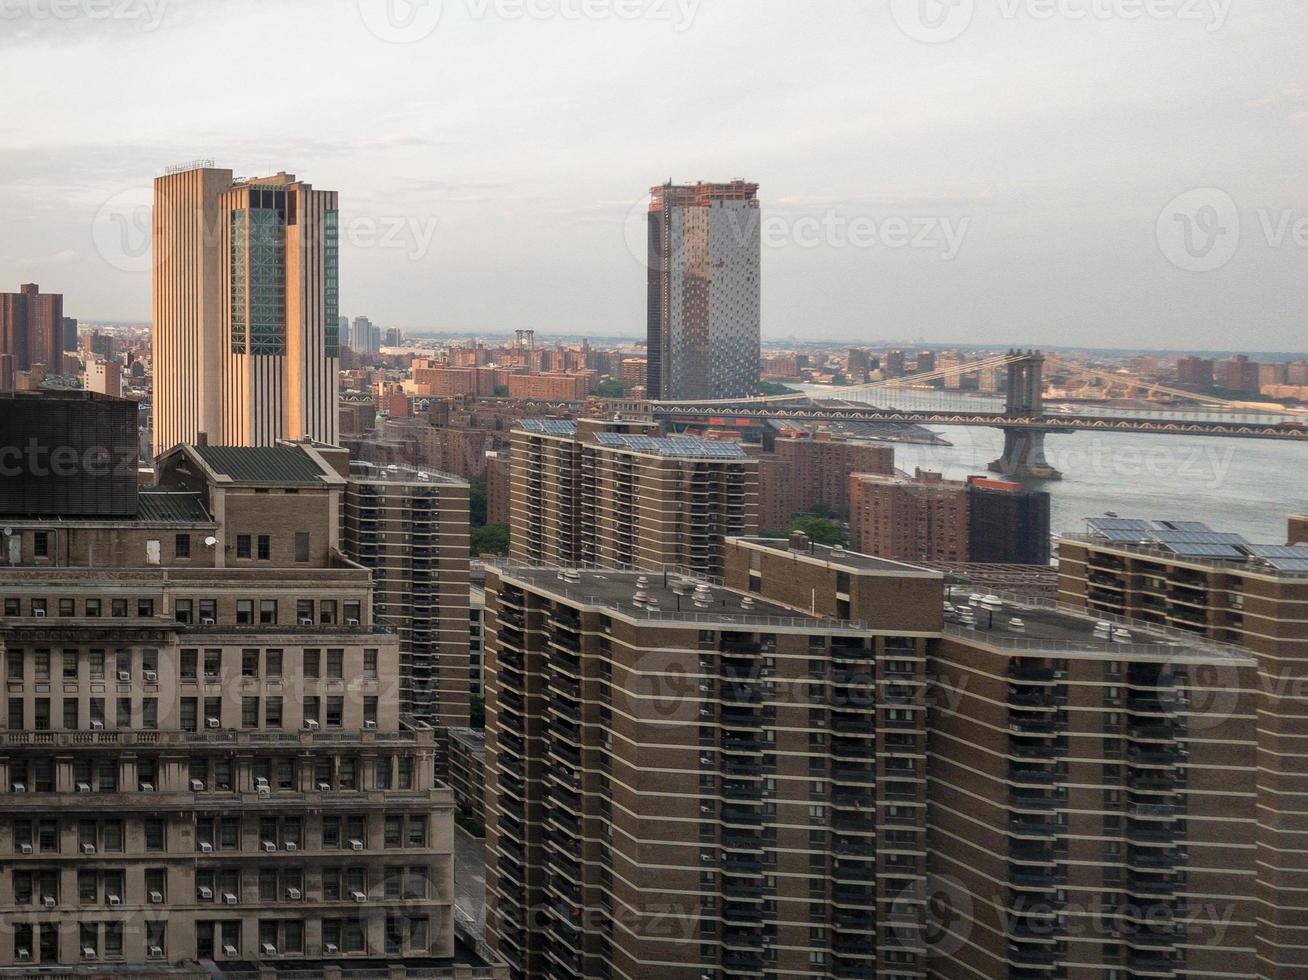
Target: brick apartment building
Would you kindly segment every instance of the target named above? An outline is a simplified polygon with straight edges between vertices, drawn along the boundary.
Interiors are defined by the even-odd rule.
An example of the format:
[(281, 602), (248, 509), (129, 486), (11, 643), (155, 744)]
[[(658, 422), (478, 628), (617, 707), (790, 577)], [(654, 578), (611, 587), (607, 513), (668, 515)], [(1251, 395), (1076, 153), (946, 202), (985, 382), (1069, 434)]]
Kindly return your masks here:
[(982, 609), (950, 600), (941, 574), (809, 543), (734, 538), (726, 543), (726, 581), (608, 569), (491, 568), (487, 591), (488, 942), (509, 962), (513, 977), (612, 977), (726, 980), (744, 976), (866, 977), (1249, 976), (1254, 975), (1254, 671), (1249, 655), (1197, 637), (1115, 620), (1038, 603), (987, 599)]
[(709, 574), (721, 574), (724, 537), (757, 532), (757, 464), (737, 444), (686, 438), (662, 438), (654, 422), (526, 419), (513, 433), (511, 504), (511, 553), (516, 561), (654, 568), (677, 565)]
[(811, 438), (780, 438), (775, 440), (773, 452), (759, 458), (759, 526), (766, 528), (785, 528), (793, 514), (807, 512), (821, 504), (837, 514), (845, 513), (850, 508), (850, 478), (852, 474), (861, 473), (892, 476), (894, 472), (894, 447), (818, 436)]
[(1060, 594), (1065, 601), (1106, 613), (1127, 615), (1238, 646), (1257, 664), (1257, 723), (1249, 735), (1256, 745), (1256, 761), (1250, 764), (1259, 803), (1256, 814), (1258, 976), (1281, 978), (1308, 974), (1308, 895), (1301, 885), (1308, 877), (1308, 775), (1301, 744), (1308, 729), (1308, 707), (1298, 693), (1308, 681), (1308, 548), (1253, 544), (1237, 534), (1214, 532), (1200, 523), (1101, 518), (1090, 521), (1085, 535), (1065, 536), (1060, 543)]
[[(43, 499), (34, 484), (20, 509), (6, 499), (6, 561), (0, 572), (0, 635), (8, 694), (0, 708), (0, 913), (7, 926), (0, 947), (0, 976), (209, 976), (215, 967), (230, 977), (369, 976), (378, 957), (388, 958), (392, 976), (491, 978), (498, 975), (457, 932), (453, 908), (451, 794), (433, 779), (434, 732), (398, 709), (398, 638), (374, 620), (370, 574), (341, 553), (337, 515), (344, 483), (310, 447), (226, 448), (182, 445), (160, 459), (158, 489), (123, 495), (114, 478), (86, 468), (79, 498), (56, 488)], [(102, 403), (85, 402), (85, 431), (99, 432)]]

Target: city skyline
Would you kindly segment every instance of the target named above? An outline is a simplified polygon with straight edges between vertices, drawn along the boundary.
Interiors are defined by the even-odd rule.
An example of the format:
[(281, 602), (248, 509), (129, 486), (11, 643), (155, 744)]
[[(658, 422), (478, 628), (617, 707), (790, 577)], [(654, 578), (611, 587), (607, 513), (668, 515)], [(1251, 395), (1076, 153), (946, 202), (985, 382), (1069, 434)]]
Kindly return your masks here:
[[(239, 23), (244, 4), (213, 9), (175, 0), (154, 25), (8, 19), (7, 60), (16, 77), (38, 65), (72, 81), (79, 98), (14, 108), (14, 132), (1, 148), (0, 207), (23, 217), (0, 234), (0, 276), (62, 290), (83, 318), (145, 318), (149, 259), (136, 239), (151, 177), (170, 161), (218, 154), (246, 173), (294, 168), (343, 193), (342, 309), (411, 330), (568, 325), (579, 332), (640, 332), (644, 259), (630, 242), (651, 182), (712, 174), (749, 176), (765, 185), (763, 335), (891, 336), (1064, 344), (1086, 335), (1121, 344), (1147, 332), (1164, 344), (1212, 347), (1237, 330), (1257, 349), (1294, 348), (1304, 296), (1297, 231), (1303, 195), (1288, 177), (1306, 145), (1305, 97), (1287, 60), (1302, 47), (1304, 26), (1294, 12), (1231, 7), (1221, 19), (1032, 16), (1021, 3), (1012, 19), (981, 9), (968, 30), (945, 44), (922, 43), (881, 7), (824, 19), (769, 4), (648, 4), (647, 17), (583, 19), (511, 17), (504, 3), (449, 4), (434, 31), (408, 44), (386, 43), (354, 3), (323, 11), (303, 29), (313, 41), (314, 92), (292, 97), (296, 110), (264, 118), (232, 108), (262, 93), (262, 82), (236, 76), (199, 112), (169, 113), (174, 97), (119, 72), (112, 87), (94, 85), (95, 75), (125, 60), (149, 57), (162, 73), (184, 77), (213, 35)], [(1209, 187), (1219, 192), (1192, 210), (1224, 217), (1227, 199), (1236, 205), (1242, 240), (1221, 269), (1190, 269), (1171, 249), (1184, 194)], [(269, 30), (246, 38), (247, 54), (292, 79), (310, 67), (303, 54), (270, 55), (268, 44), (298, 20), (291, 3), (260, 8)], [(719, 109), (695, 121), (675, 111), (680, 96), (711, 86), (709, 72), (756, 78), (761, 57), (775, 66), (766, 81), (718, 86)], [(664, 103), (641, 99), (659, 58), (677, 80)], [(896, 220), (931, 224), (923, 248), (895, 247)], [(1034, 50), (1060, 65), (1057, 84), (1032, 86), (1044, 63), (1013, 57)], [(479, 82), (459, 100), (437, 97), (468, 77)], [(609, 84), (595, 90), (580, 62), (605, 71)], [(316, 66), (335, 61), (353, 70), (324, 74)], [(487, 76), (488, 56), (511, 67)], [(1261, 153), (1252, 161), (1242, 147), (1255, 140)], [(1229, 127), (1219, 141), (1205, 119)], [(586, 255), (584, 274), (569, 260)]]

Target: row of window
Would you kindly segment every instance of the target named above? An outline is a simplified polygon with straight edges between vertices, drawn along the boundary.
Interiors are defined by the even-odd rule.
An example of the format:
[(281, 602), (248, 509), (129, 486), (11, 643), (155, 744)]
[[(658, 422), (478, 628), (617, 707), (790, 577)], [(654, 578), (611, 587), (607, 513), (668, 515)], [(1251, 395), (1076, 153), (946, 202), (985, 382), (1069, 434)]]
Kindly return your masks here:
[[(345, 649), (331, 648), (325, 651), (309, 647), (300, 653), (300, 676), (307, 679), (345, 679)], [(214, 682), (222, 679), (226, 651), (219, 648), (204, 649), (201, 661), (201, 651), (184, 647), (180, 653), (180, 675), (183, 680), (197, 680), (202, 666), (205, 681)], [(241, 676), (245, 678), (282, 678), (288, 665), (282, 649), (243, 649), (240, 653)], [(363, 650), (362, 675), (363, 679), (378, 679), (378, 649)]]
[[(358, 626), (362, 621), (362, 602), (358, 600), (296, 600), (296, 625)], [(155, 615), (156, 599), (152, 597), (139, 597), (134, 600), (123, 598), (110, 598), (107, 602), (99, 597), (82, 599), (82, 617), (87, 618), (128, 618), (134, 609), (136, 618), (151, 618)], [(274, 599), (237, 599), (235, 605), (236, 625), (278, 625), (279, 601)], [(182, 624), (216, 625), (218, 614), (217, 599), (176, 598), (173, 604), (175, 621)], [(61, 618), (78, 617), (78, 599), (63, 597), (52, 600), (47, 597), (32, 597), (27, 602), (28, 617), (47, 618), (54, 612)], [(10, 596), (3, 600), (4, 617), (17, 618), (24, 616), (22, 598)]]
[[(293, 757), (259, 758), (250, 762), (250, 785), (238, 788), (244, 791), (298, 790), (301, 773), (308, 767), (315, 789), (341, 791), (364, 789), (363, 772), (365, 763), (351, 755), (318, 756), (311, 760), (301, 760)], [(14, 793), (47, 793), (59, 791), (58, 766), (68, 764), (72, 789), (81, 792), (117, 792), (122, 788), (120, 762), (116, 759), (75, 758), (69, 763), (61, 763), (52, 758), (13, 760), (9, 765), (10, 791)], [(187, 789), (196, 792), (237, 792), (236, 764), (231, 756), (204, 757), (192, 757), (189, 763)], [(414, 784), (413, 757), (406, 755), (386, 755), (371, 762), (373, 777), (371, 788), (410, 790)], [(137, 790), (148, 793), (159, 788), (159, 760), (150, 754), (135, 759)]]
[[(111, 653), (103, 649), (93, 649), (84, 652), (77, 649), (65, 649), (59, 652), (59, 676), (66, 681), (79, 681), (84, 673), (91, 681), (104, 681), (110, 677), (122, 681), (129, 681), (134, 677), (135, 651), (129, 648), (118, 648)], [(34, 679), (38, 681), (52, 680), (53, 650), (41, 648), (32, 651), (30, 660)], [(22, 681), (26, 680), (28, 659), (23, 649), (9, 649), (6, 653), (6, 676), (9, 681)], [(158, 682), (159, 649), (142, 649), (140, 660), (142, 676), (147, 682)]]
[[(259, 956), (302, 955), (305, 951), (305, 921), (296, 919), (260, 919), (257, 924), (258, 950), (246, 950), (243, 946), (243, 926), (240, 920), (203, 920), (196, 922), (196, 959), (238, 959), (250, 954)], [(365, 923), (358, 917), (321, 919), (321, 955), (329, 957), (353, 954), (430, 954), (431, 930), (427, 916), (407, 915), (386, 917), (382, 950), (370, 949)], [(18, 963), (51, 964), (60, 962), (60, 925), (55, 922), (13, 924), (13, 956)], [(78, 923), (78, 961), (123, 958), (126, 922), (119, 920)], [(146, 958), (156, 960), (168, 958), (166, 921), (144, 920)]]
[[(76, 851), (87, 856), (102, 853), (126, 853), (126, 822), (120, 818), (89, 818), (63, 823), (56, 817), (41, 818), (17, 818), (12, 821), (14, 853), (62, 854), (65, 837), (72, 841), (75, 828)], [(197, 851), (242, 851), (246, 830), (259, 834), (250, 840), (257, 851), (293, 850), (305, 846), (305, 825), (301, 817), (260, 818), (257, 822), (237, 816), (195, 818)], [(369, 818), (362, 815), (322, 817), (319, 839), (320, 850), (367, 850)], [(382, 818), (382, 847), (386, 849), (423, 848), (428, 847), (429, 821), (425, 815), (387, 815)], [(148, 816), (140, 821), (141, 838), (146, 853), (166, 852), (167, 848), (167, 820)]]
[[(32, 702), (32, 718), (26, 718), (26, 702), (23, 697), (8, 698), (7, 728), (11, 731), (48, 731), (53, 729), (52, 703), (50, 698), (35, 698)], [(140, 710), (135, 712), (133, 698), (121, 697), (114, 700), (114, 725), (120, 729), (158, 730), (159, 726), (158, 698), (148, 697), (139, 700)], [(87, 699), (87, 712), (83, 716), (80, 698), (63, 698), (61, 728), (73, 731), (88, 727), (92, 729), (104, 729), (108, 721), (105, 698), (93, 697)]]

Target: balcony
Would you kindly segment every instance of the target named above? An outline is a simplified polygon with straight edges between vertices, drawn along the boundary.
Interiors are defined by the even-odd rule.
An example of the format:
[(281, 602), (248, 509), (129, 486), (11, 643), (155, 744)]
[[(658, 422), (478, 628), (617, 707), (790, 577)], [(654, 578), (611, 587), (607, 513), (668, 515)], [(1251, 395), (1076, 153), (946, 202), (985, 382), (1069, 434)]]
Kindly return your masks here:
[(1055, 681), (1056, 677), (1054, 669), (1050, 667), (1039, 666), (1016, 663), (1010, 663), (1008, 670), (1008, 676), (1012, 679), (1021, 683), (1051, 683)]
[(1058, 824), (1051, 819), (1042, 819), (1032, 816), (1023, 816), (1019, 817), (1011, 817), (1009, 821), (1009, 834), (1021, 837), (1047, 837), (1056, 835), (1060, 828)]

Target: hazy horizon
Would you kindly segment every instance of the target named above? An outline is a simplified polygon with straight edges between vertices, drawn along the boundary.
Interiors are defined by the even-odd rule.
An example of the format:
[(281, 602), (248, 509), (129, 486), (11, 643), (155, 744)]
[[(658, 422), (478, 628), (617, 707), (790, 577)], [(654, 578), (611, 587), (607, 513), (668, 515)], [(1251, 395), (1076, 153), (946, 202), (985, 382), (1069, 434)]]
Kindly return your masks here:
[(1303, 345), (1308, 253), (1308, 194), (1295, 176), (1308, 149), (1308, 84), (1302, 64), (1308, 14), (1268, 2), (1159, 3), (1152, 18), (1123, 0), (901, 2), (716, 0), (240, 0), (205, 5), (193, 0), (81, 0), (56, 17), (46, 0), (21, 0), (0, 12), (0, 78), (13, 93), (39, 78), (59, 80), (36, 99), (11, 99), (0, 155), (0, 292), (31, 280), (65, 296), (67, 314), (90, 320), (149, 320), (148, 209), (152, 179), (170, 165), (202, 156), (247, 177), (283, 169), (342, 196), (342, 311), (415, 332), (468, 333), (525, 328), (576, 335), (641, 336), (645, 320), (643, 201), (650, 185), (667, 180), (757, 179), (764, 211), (763, 326), (765, 341), (792, 337), (861, 342), (902, 335), (928, 343), (1290, 352)]

